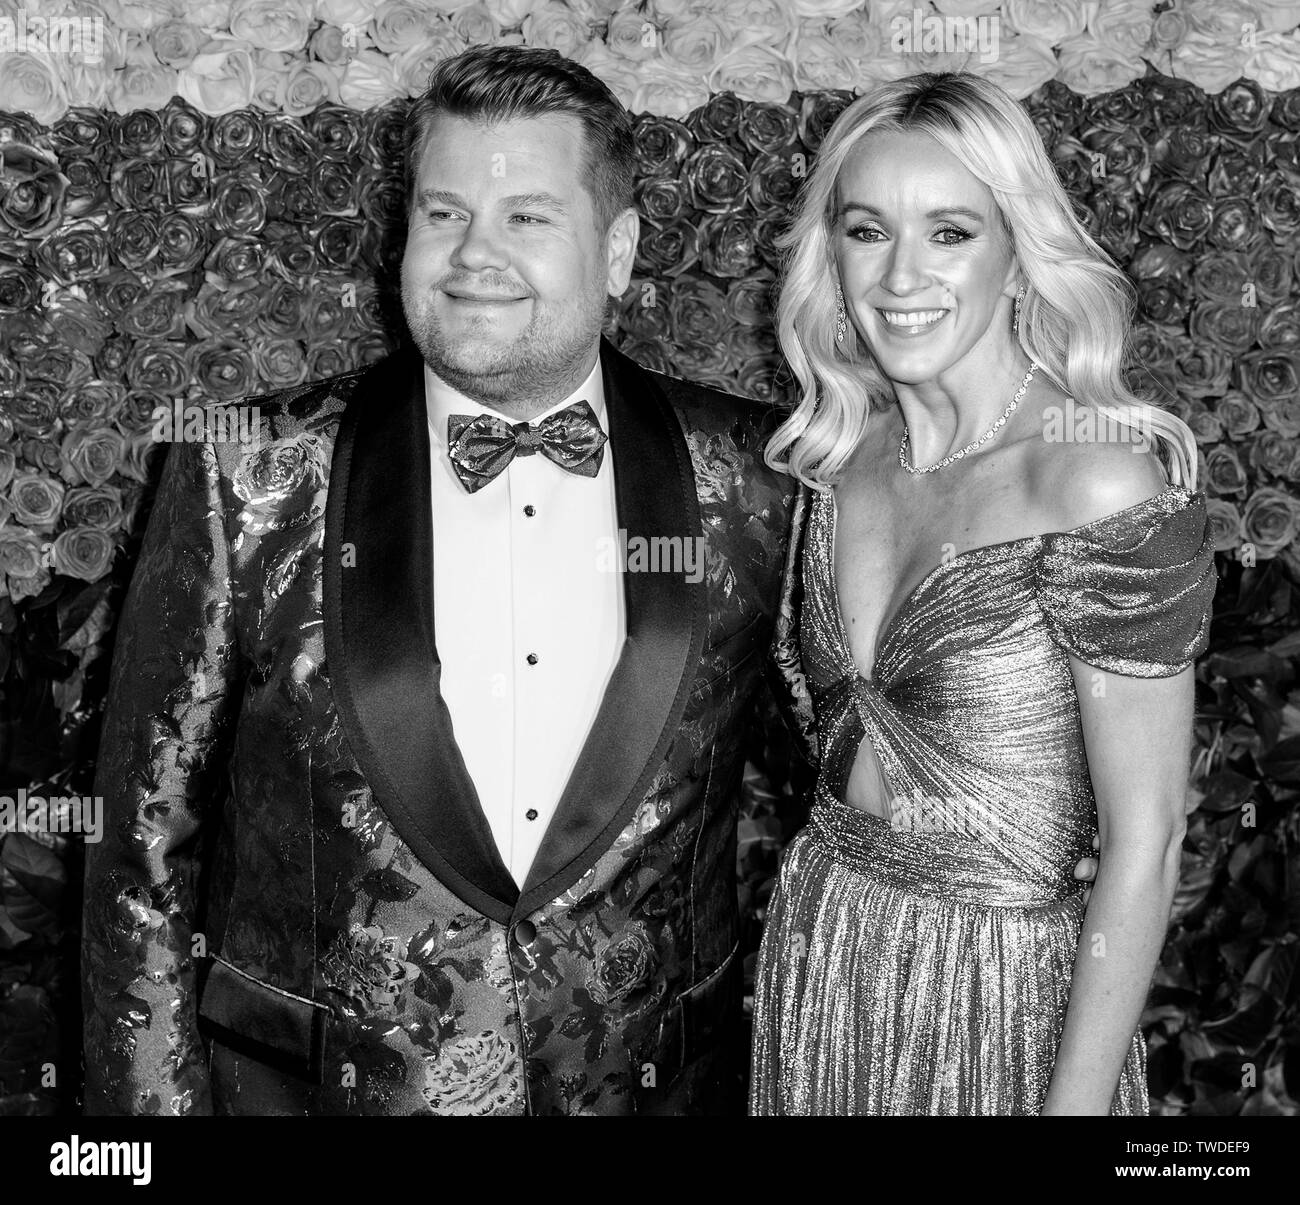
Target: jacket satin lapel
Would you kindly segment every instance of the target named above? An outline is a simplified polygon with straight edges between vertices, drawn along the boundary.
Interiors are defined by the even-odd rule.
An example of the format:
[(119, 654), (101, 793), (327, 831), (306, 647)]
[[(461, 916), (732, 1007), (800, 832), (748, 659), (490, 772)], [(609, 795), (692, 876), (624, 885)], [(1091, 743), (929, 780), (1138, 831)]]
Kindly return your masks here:
[[(342, 418), (333, 455), (326, 512), (324, 594), (326, 653), (333, 691), (347, 736), (377, 800), (403, 840), (438, 879), (467, 904), (504, 924), (520, 892), (503, 862), (453, 734), (449, 712), (440, 692), (440, 665), (434, 640), (430, 451), (421, 358), (405, 349), (370, 368), (356, 383)], [(343, 564), (350, 549), (355, 551), (353, 567)]]
[[(624, 573), (627, 637), (595, 721), (540, 846), (514, 911), (518, 917), (565, 892), (609, 847), (639, 804), (681, 721), (708, 631), (707, 594), (704, 581), (689, 583), (683, 574), (664, 572)], [(602, 339), (601, 351), (618, 519), (630, 542), (638, 537), (698, 538), (703, 532), (692, 464), (680, 422), (650, 375)]]

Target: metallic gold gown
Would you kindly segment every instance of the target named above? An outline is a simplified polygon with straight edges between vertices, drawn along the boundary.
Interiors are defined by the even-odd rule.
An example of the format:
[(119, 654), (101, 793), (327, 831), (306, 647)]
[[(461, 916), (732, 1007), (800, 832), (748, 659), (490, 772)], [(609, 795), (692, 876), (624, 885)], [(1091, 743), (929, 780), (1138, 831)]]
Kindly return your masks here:
[[(861, 677), (850, 653), (833, 578), (834, 502), (829, 490), (814, 497), (802, 569), (804, 597), (798, 633), (823, 751), (810, 822), (788, 846), (768, 912), (756, 978), (750, 1109), (753, 1114), (1035, 1114), (1042, 1108), (1059, 1042), (1084, 909), (1073, 866), (1090, 851), (1096, 815), (1068, 651), (1105, 671), (1145, 677), (1170, 676), (1206, 649), (1216, 577), (1204, 495), (1172, 485), (1148, 500), (1078, 528), (976, 547), (934, 568), (882, 627), (871, 680)], [(880, 819), (843, 802), (849, 773), (864, 739), (877, 755), (894, 819)], [(1136, 1032), (1112, 1102), (1112, 1114), (1147, 1112), (1144, 1039)]]

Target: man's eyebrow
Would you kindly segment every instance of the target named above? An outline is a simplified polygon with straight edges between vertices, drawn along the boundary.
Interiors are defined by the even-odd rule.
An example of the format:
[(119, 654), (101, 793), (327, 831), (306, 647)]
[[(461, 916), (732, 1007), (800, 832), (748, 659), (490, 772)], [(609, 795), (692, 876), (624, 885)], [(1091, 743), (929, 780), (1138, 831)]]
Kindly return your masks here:
[[(560, 199), (547, 192), (530, 192), (503, 197), (499, 204), (507, 208), (546, 208), (562, 213), (567, 212), (567, 207)], [(417, 200), (418, 207), (425, 208), (436, 205), (446, 205), (462, 208), (468, 208), (467, 202), (457, 193), (441, 189), (426, 188), (420, 191)]]
[(458, 194), (446, 190), (426, 188), (420, 191), (417, 198), (417, 207), (424, 208), (437, 204), (465, 207), (465, 202)]
[[(986, 217), (979, 212), (963, 206), (945, 206), (928, 211), (924, 216), (928, 219), (934, 219), (949, 216), (962, 216), (975, 221), (984, 222)], [(848, 201), (839, 208), (837, 215), (841, 217), (853, 210), (864, 212), (876, 216), (883, 216), (879, 209), (863, 202)]]
[(567, 212), (567, 207), (560, 199), (546, 192), (529, 192), (506, 197), (502, 199), (502, 205), (509, 208), (529, 208), (538, 207), (551, 209), (560, 212)]

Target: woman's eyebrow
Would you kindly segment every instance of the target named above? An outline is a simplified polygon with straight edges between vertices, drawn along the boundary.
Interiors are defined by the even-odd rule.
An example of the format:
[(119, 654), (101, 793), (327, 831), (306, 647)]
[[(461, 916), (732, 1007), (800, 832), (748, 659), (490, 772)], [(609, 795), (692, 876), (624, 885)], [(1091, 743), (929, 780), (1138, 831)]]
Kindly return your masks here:
[[(976, 221), (982, 222), (986, 220), (983, 214), (963, 206), (945, 206), (928, 211), (924, 216), (929, 219), (951, 216), (961, 216)], [(878, 208), (864, 202), (854, 201), (847, 201), (838, 209), (838, 216), (842, 216), (851, 210), (861, 211), (875, 216), (884, 216)]]

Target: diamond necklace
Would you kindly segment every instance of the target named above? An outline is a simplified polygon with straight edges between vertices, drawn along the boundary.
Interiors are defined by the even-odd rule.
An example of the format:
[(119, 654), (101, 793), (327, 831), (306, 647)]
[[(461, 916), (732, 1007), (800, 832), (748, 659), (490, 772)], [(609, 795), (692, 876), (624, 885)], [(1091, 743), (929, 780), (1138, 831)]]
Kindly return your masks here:
[(907, 451), (909, 440), (909, 433), (904, 420), (904, 430), (899, 448), (899, 463), (911, 475), (918, 475), (935, 471), (961, 458), (975, 450), (991, 438), (1006, 422), (1021, 400), (1038, 366), (1036, 362), (1031, 360), (1029, 369), (1010, 403), (995, 423), (983, 436), (959, 450), (950, 454), (935, 464), (922, 468), (915, 468), (909, 462)]

